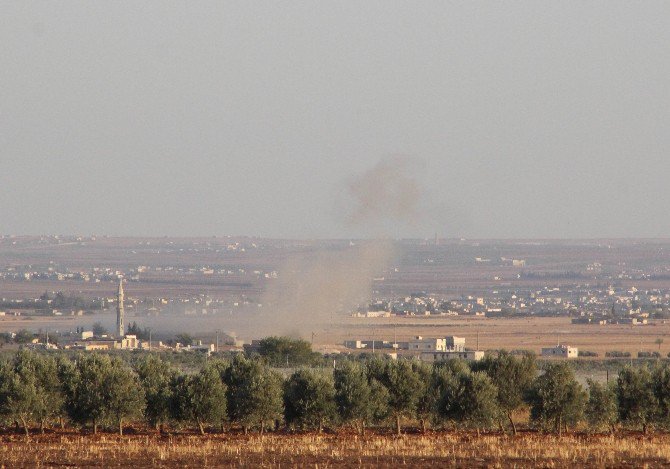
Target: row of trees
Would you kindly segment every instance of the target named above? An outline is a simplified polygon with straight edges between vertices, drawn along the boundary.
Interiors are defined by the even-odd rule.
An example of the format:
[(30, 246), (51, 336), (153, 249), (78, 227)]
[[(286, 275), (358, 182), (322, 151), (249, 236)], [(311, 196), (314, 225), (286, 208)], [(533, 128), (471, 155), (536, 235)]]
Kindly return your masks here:
[(125, 423), (143, 421), (160, 430), (167, 425), (197, 427), (203, 434), (207, 427), (223, 430), (230, 425), (261, 432), (285, 425), (294, 429), (321, 429), (325, 426), (348, 425), (363, 433), (368, 426), (393, 423), (397, 432), (401, 432), (403, 423), (418, 422), (424, 430), (429, 426), (482, 429), (496, 427), (516, 433), (514, 414), (521, 409), (530, 409), (530, 426), (559, 433), (584, 421), (593, 429), (614, 429), (619, 425), (646, 430), (651, 426), (670, 429), (670, 367), (658, 365), (650, 369), (645, 367), (623, 369), (615, 382), (604, 384), (590, 381), (586, 390), (577, 381), (568, 363), (550, 364), (539, 374), (533, 355), (516, 356), (503, 352), (470, 366), (461, 360), (433, 366), (413, 360), (395, 360), (340, 361), (334, 369), (301, 369), (286, 378), (260, 360), (237, 356), (230, 361), (212, 360), (195, 373), (181, 373), (155, 354), (143, 354), (131, 365), (107, 354), (84, 354), (73, 360), (63, 356), (20, 350), (9, 363), (0, 365), (0, 413), (7, 423), (16, 425), (28, 434), (30, 428), (67, 423), (91, 427), (96, 433), (99, 425), (116, 426), (121, 434)]

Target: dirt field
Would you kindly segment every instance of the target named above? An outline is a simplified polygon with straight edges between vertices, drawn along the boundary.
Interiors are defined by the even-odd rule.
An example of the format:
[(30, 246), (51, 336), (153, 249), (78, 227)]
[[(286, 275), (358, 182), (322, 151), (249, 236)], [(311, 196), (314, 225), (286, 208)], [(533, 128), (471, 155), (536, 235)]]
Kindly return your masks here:
[(407, 318), (347, 318), (344, 325), (332, 329), (331, 334), (324, 330), (325, 337), (320, 337), (317, 343), (325, 346), (328, 342), (341, 344), (345, 340), (353, 340), (358, 338), (384, 340), (406, 340), (416, 335), (427, 337), (442, 337), (446, 335), (465, 337), (467, 348), (475, 348), (479, 339), (479, 348), (483, 350), (504, 348), (508, 350), (521, 349), (531, 350), (539, 354), (541, 348), (552, 346), (558, 342), (577, 347), (581, 350), (595, 351), (604, 358), (605, 352), (615, 350), (628, 351), (635, 356), (638, 350), (659, 351), (659, 345), (654, 342), (659, 338), (665, 340), (660, 346), (660, 353), (665, 357), (670, 351), (670, 322), (657, 321), (653, 324), (641, 326), (609, 325), (573, 325), (569, 318), (533, 318), (511, 319), (471, 318), (439, 318), (409, 317)]
[(0, 440), (0, 460), (2, 468), (33, 467), (224, 467), (228, 466), (245, 467), (385, 467), (405, 465), (417, 467), (636, 467), (670, 465), (670, 435), (645, 436), (637, 434), (618, 436), (574, 434), (558, 437), (533, 433), (521, 433), (516, 437), (497, 434), (447, 433), (434, 432), (426, 435), (411, 434), (398, 437), (386, 435), (369, 435), (362, 437), (350, 434), (254, 435), (212, 435), (205, 437), (190, 435), (167, 436), (135, 435), (120, 437), (113, 435), (81, 436), (73, 433), (36, 435), (29, 438), (13, 435), (3, 435)]

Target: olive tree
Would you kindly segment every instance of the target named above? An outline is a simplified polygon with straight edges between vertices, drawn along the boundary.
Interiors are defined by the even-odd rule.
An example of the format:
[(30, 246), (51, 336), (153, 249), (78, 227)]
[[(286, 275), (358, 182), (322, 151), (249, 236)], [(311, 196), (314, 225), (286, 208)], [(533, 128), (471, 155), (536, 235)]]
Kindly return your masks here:
[(651, 373), (646, 367), (635, 368), (628, 366), (619, 372), (616, 390), (620, 421), (625, 425), (641, 427), (644, 433), (646, 433), (650, 424), (653, 423), (657, 407), (658, 401), (654, 392)]
[(205, 434), (204, 424), (219, 425), (225, 420), (227, 411), (226, 386), (221, 380), (220, 375), (214, 367), (205, 366), (196, 374), (188, 376), (184, 375), (177, 376), (174, 381), (173, 409), (176, 420), (196, 423), (201, 434)]
[(497, 389), (497, 402), (501, 411), (501, 415), (506, 417), (514, 434), (516, 434), (516, 427), (511, 414), (524, 405), (524, 398), (530, 389), (537, 374), (535, 358), (532, 354), (526, 353), (520, 358), (505, 351), (500, 351), (496, 357), (488, 356), (478, 365), (477, 369), (484, 371), (490, 378)]
[(119, 434), (123, 434), (123, 423), (125, 419), (136, 417), (142, 417), (145, 409), (145, 393), (138, 376), (133, 370), (119, 359), (112, 359), (110, 368), (104, 380), (106, 405), (106, 413), (111, 420), (118, 425)]
[(415, 370), (410, 362), (403, 360), (399, 361), (389, 361), (385, 363), (384, 369), (380, 381), (387, 389), (389, 396), (389, 409), (396, 422), (396, 430), (397, 434), (401, 434), (401, 418), (406, 417), (415, 417), (418, 403), (422, 393), (422, 385), (419, 374)]
[(0, 405), (2, 412), (11, 418), (22, 423), (25, 433), (28, 434), (28, 428), (31, 423), (38, 422), (42, 433), (46, 423), (50, 419), (61, 416), (64, 406), (64, 397), (58, 376), (56, 361), (50, 356), (41, 355), (31, 351), (21, 350), (15, 355), (13, 359), (2, 371), (2, 376), (0, 388)]
[(172, 367), (158, 356), (154, 354), (146, 354), (134, 365), (144, 392), (145, 400), (145, 418), (148, 423), (158, 429), (168, 422), (171, 416), (171, 405), (173, 397), (173, 390), (171, 384), (173, 382), (176, 372)]
[(283, 418), (283, 410), (282, 377), (259, 361), (238, 355), (226, 369), (223, 374), (223, 379), (227, 386), (228, 412), (231, 420), (241, 425), (245, 433), (251, 428), (256, 427), (263, 433), (264, 429), (271, 423)]
[(371, 405), (373, 397), (371, 387), (368, 381), (364, 367), (359, 363), (349, 361), (345, 361), (338, 364), (334, 371), (335, 400), (340, 418), (343, 422), (358, 425), (361, 433), (363, 435), (366, 423), (373, 418), (374, 407)]
[(445, 368), (441, 373), (439, 382), (442, 394), (438, 404), (437, 411), (441, 417), (447, 420), (458, 422), (467, 426), (476, 428), (479, 435), (481, 427), (488, 428), (498, 415), (499, 411), (497, 401), (497, 390), (488, 375), (482, 372), (463, 371), (456, 374)]
[(657, 425), (666, 429), (670, 428), (670, 368), (667, 364), (655, 366), (652, 372), (652, 385), (655, 398), (657, 403), (654, 417)]
[(544, 428), (551, 428), (560, 435), (564, 426), (577, 424), (582, 418), (587, 396), (581, 385), (576, 381), (573, 371), (567, 363), (548, 364), (543, 375), (536, 378), (529, 393), (529, 399), (531, 406), (531, 420)]
[(612, 433), (618, 420), (618, 412), (616, 391), (615, 386), (601, 383), (588, 379), (587, 381), (589, 388), (589, 396), (585, 411), (585, 416), (588, 423), (591, 428), (597, 430), (603, 428), (608, 428)]
[(67, 398), (70, 417), (73, 421), (83, 424), (91, 423), (96, 434), (99, 423), (115, 423), (122, 434), (124, 419), (142, 415), (144, 408), (144, 393), (139, 381), (137, 374), (118, 358), (111, 359), (109, 355), (93, 353), (78, 357), (70, 381), (67, 386)]
[(317, 428), (320, 432), (325, 424), (334, 422), (336, 415), (335, 390), (332, 377), (312, 370), (299, 370), (292, 374), (284, 386), (284, 396), (285, 416), (287, 424), (297, 426), (301, 428)]
[(9, 366), (3, 365), (0, 371), (0, 412), (6, 417), (15, 421), (18, 429), (18, 423), (19, 421), (27, 437), (29, 434), (29, 427), (34, 416), (34, 412), (37, 405), (37, 391), (34, 378), (26, 379), (20, 376)]
[(426, 432), (427, 422), (432, 419), (434, 413), (436, 401), (438, 397), (435, 393), (432, 380), (432, 372), (433, 368), (424, 362), (416, 361), (412, 363), (412, 368), (419, 378), (419, 388), (416, 390), (419, 395), (416, 410), (416, 416), (419, 420), (423, 434)]

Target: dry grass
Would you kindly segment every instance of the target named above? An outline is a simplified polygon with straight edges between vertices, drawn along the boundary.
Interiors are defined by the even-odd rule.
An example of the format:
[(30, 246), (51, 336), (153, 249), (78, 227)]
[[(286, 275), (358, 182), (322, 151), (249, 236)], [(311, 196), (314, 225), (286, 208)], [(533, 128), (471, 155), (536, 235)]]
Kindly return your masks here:
[(576, 434), (559, 437), (526, 432), (515, 437), (497, 434), (482, 435), (478, 439), (475, 434), (434, 432), (426, 435), (405, 435), (401, 437), (373, 434), (363, 437), (349, 434), (253, 435), (212, 435), (205, 437), (190, 435), (167, 436), (135, 435), (120, 437), (114, 435), (82, 436), (73, 433), (32, 436), (28, 441), (22, 436), (9, 435), (3, 436), (0, 451), (1, 467), (123, 467), (210, 467), (233, 466), (264, 467), (295, 466), (324, 467), (370, 467), (408, 465), (419, 467), (448, 466), (511, 467), (609, 467), (613, 466), (644, 467), (670, 464), (670, 435), (643, 436), (636, 434), (613, 436)]

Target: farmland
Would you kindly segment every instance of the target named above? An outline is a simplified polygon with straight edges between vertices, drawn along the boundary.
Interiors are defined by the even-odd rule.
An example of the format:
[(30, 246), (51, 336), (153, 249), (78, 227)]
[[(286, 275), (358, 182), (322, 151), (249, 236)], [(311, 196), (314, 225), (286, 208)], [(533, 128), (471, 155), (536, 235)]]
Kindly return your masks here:
[(223, 466), (268, 467), (290, 466), (329, 467), (371, 467), (409, 465), (414, 467), (457, 466), (480, 467), (602, 467), (606, 466), (631, 467), (666, 465), (670, 462), (670, 435), (645, 436), (638, 434), (607, 435), (575, 433), (559, 437), (528, 432), (512, 437), (494, 433), (477, 436), (473, 433), (431, 432), (425, 435), (416, 433), (398, 437), (384, 434), (370, 434), (363, 437), (350, 433), (245, 435), (236, 433), (201, 436), (188, 433), (165, 436), (142, 432), (121, 437), (108, 434), (83, 436), (73, 432), (61, 431), (27, 438), (8, 434), (0, 436), (0, 459), (3, 467), (117, 467), (131, 465), (135, 467), (219, 467)]

